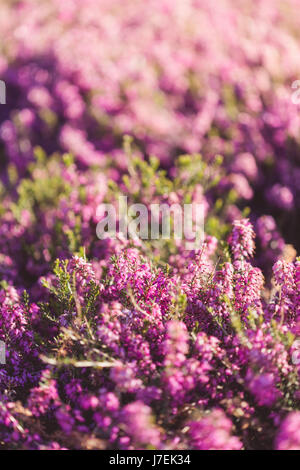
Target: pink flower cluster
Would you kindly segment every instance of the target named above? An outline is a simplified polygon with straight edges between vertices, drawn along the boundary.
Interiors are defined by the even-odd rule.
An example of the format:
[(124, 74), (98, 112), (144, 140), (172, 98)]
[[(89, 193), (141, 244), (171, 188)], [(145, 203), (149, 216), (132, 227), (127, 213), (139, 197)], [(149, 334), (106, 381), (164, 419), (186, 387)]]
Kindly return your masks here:
[[(203, 0), (44, 0), (2, 1), (0, 7), (0, 31), (5, 43), (0, 52), (0, 79), (6, 83), (7, 105), (0, 105), (0, 424), (0, 449), (200, 449), (300, 449), (300, 369), (297, 355), (300, 331), (300, 273), (299, 244), (300, 196), (299, 143), (300, 109), (291, 99), (291, 85), (300, 71), (300, 50), (297, 32), (296, 0), (220, 0), (214, 3)], [(203, 242), (199, 250), (187, 250), (183, 239), (132, 240), (121, 234), (100, 241), (96, 229), (103, 202), (116, 206), (119, 195), (126, 195), (130, 204), (203, 204), (205, 219)]]

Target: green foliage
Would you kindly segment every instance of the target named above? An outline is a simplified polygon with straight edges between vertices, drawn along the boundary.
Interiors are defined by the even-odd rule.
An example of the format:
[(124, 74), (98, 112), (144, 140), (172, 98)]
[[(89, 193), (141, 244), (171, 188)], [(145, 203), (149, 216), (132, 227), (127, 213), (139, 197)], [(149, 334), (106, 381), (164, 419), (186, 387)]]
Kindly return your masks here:
[(67, 162), (67, 166), (70, 164), (71, 158), (68, 154), (62, 158), (57, 154), (47, 157), (43, 150), (38, 146), (35, 150), (36, 161), (30, 164), (28, 168), (29, 176), (22, 179), (17, 188), (18, 199), (16, 203), (11, 206), (17, 220), (21, 221), (21, 214), (24, 209), (28, 210), (32, 218), (36, 220), (36, 213), (39, 211), (45, 211), (52, 207), (56, 207), (59, 201), (63, 197), (68, 197), (70, 193), (71, 189), (70, 185), (65, 180), (62, 175), (62, 169), (61, 164)]
[(60, 315), (67, 315), (69, 319), (75, 318), (75, 319), (80, 321), (89, 319), (93, 320), (93, 316), (95, 311), (100, 291), (99, 285), (95, 281), (91, 280), (87, 283), (82, 302), (79, 300), (80, 296), (77, 291), (76, 274), (73, 270), (72, 276), (68, 268), (69, 260), (62, 260), (57, 259), (55, 263), (53, 271), (56, 278), (55, 282), (50, 283), (44, 278), (42, 282), (44, 287), (48, 289), (51, 295), (49, 304), (44, 304), (44, 312), (52, 313), (51, 318), (59, 318)]

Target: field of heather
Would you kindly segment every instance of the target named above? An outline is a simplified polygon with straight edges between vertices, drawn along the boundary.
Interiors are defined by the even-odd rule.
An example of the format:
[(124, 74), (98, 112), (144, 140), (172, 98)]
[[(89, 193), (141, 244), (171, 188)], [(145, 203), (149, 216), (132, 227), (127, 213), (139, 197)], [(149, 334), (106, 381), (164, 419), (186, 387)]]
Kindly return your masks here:
[(205, 450), (300, 450), (300, 257), (300, 99), (300, 0), (0, 0), (0, 450)]

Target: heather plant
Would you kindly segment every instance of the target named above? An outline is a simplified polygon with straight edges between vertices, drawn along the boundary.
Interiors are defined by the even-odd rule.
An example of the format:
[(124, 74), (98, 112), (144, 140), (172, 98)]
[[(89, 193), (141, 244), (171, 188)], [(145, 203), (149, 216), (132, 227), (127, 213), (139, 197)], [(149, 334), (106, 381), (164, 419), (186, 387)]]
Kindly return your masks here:
[[(250, 275), (248, 258), (254, 248), (252, 227), (247, 219), (235, 222), (229, 240), (229, 248), (224, 265), (219, 267), (209, 262), (214, 253), (198, 255), (197, 269), (179, 273), (171, 268), (164, 270), (146, 259), (137, 249), (128, 248), (112, 259), (102, 277), (97, 279), (91, 265), (84, 257), (74, 256), (69, 260), (56, 262), (53, 279), (43, 282), (49, 293), (49, 300), (37, 306), (27, 305), (40, 338), (39, 372), (25, 402), (8, 401), (6, 407), (22, 428), (37, 416), (43, 421), (43, 431), (34, 442), (33, 436), (20, 437), (20, 444), (34, 448), (50, 448), (53, 435), (56, 448), (85, 448), (94, 445), (109, 448), (154, 448), (237, 449), (269, 446), (276, 439), (277, 425), (288, 411), (297, 409), (299, 380), (297, 366), (292, 363), (292, 347), (296, 322), (280, 315), (285, 296), (275, 296), (269, 304), (262, 297), (262, 276), (258, 269), (256, 275)], [(279, 264), (273, 268), (277, 282), (298, 268), (297, 262), (286, 267)], [(27, 343), (22, 340), (22, 352), (26, 351)], [(239, 261), (227, 261), (231, 255)], [(293, 283), (286, 294), (292, 294)], [(295, 321), (298, 311), (295, 305)], [(83, 444), (88, 436), (89, 444)]]
[[(0, 366), (0, 449), (122, 449), (181, 450), (300, 449), (299, 339), (300, 325), (299, 194), (299, 108), (292, 98), (291, 86), (300, 70), (299, 32), (294, 11), (298, 2), (277, 0), (244, 1), (106, 0), (29, 0), (10, 2), (3, 0), (0, 7), (0, 32), (6, 39), (0, 46), (0, 76), (6, 90), (6, 104), (0, 104), (0, 340), (6, 355)], [(120, 197), (127, 198), (128, 205), (192, 205), (194, 223), (199, 204), (204, 216), (203, 237), (198, 248), (186, 249), (185, 240), (173, 237), (175, 218), (172, 213), (173, 232), (166, 238), (127, 237), (121, 232), (103, 239), (96, 232), (106, 203), (115, 207)]]

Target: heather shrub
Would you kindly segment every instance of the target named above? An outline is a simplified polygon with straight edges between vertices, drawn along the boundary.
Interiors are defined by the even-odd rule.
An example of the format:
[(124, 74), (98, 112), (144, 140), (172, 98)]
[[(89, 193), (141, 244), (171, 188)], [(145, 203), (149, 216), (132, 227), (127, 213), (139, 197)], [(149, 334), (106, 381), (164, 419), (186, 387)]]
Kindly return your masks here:
[[(299, 341), (300, 327), (299, 190), (299, 107), (292, 99), (292, 86), (300, 66), (299, 35), (293, 0), (232, 1), (174, 0), (72, 0), (2, 1), (0, 8), (0, 31), (6, 40), (0, 48), (0, 78), (5, 82), (7, 101), (0, 108), (0, 449), (148, 449), (207, 450), (300, 449)], [(200, 244), (188, 249), (184, 237), (175, 237), (178, 220), (172, 212), (170, 235), (163, 237), (162, 214), (157, 214), (158, 237), (127, 237), (120, 229), (124, 219), (117, 211), (114, 233), (101, 238), (99, 228), (108, 206), (117, 210), (120, 198), (126, 198), (128, 207), (143, 203), (145, 231), (152, 234), (152, 205), (192, 207), (191, 221), (196, 224), (199, 206), (204, 213)], [(137, 213), (130, 220), (138, 224)]]

